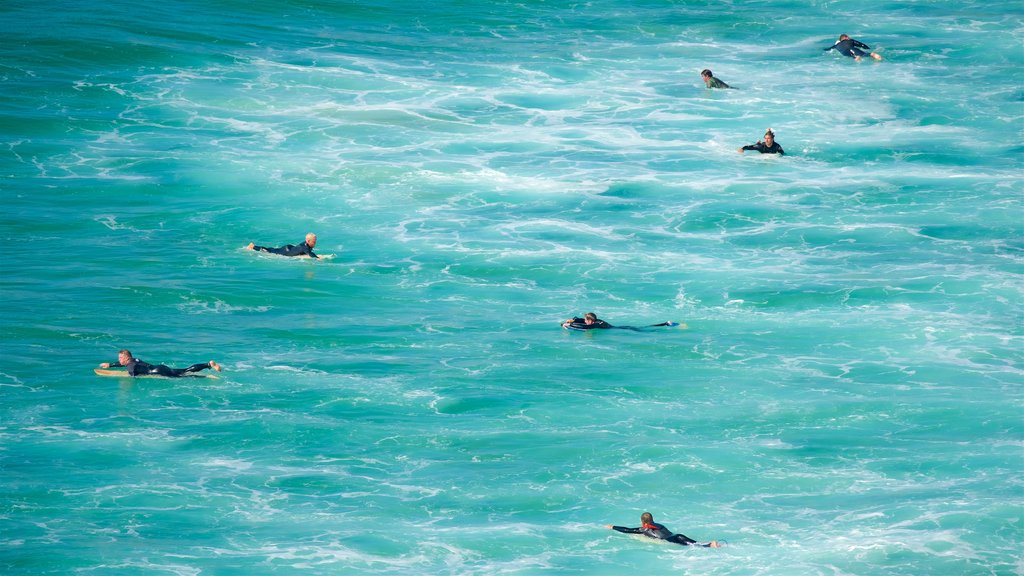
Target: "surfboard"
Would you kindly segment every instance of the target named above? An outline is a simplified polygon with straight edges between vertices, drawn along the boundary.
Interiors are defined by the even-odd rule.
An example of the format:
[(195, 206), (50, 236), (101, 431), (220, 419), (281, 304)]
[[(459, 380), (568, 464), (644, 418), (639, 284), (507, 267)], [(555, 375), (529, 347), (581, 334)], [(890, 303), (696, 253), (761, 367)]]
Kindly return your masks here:
[(636, 540), (647, 543), (664, 546), (678, 546), (678, 544), (672, 543), (662, 539), (653, 538), (646, 536), (642, 534), (629, 534), (629, 536)]
[[(679, 546), (679, 544), (665, 540), (649, 537), (642, 534), (628, 534), (638, 540), (659, 545)], [(718, 548), (726, 547), (728, 544), (727, 540), (717, 540)], [(696, 544), (689, 545), (698, 548), (708, 548), (708, 546), (703, 546), (709, 542), (699, 542)]]
[(259, 253), (264, 256), (273, 257), (281, 257), (290, 259), (325, 260), (330, 260), (334, 258), (336, 254), (319, 254), (317, 259), (312, 258), (308, 255), (290, 256), (286, 256), (277, 254), (269, 253), (263, 253)]
[[(177, 377), (170, 377), (154, 374), (150, 374), (137, 376), (134, 378), (176, 379), (179, 378), (198, 378), (219, 379), (219, 377), (213, 374), (192, 373)], [(94, 373), (99, 376), (114, 377), (131, 378), (125, 370), (95, 368)]]

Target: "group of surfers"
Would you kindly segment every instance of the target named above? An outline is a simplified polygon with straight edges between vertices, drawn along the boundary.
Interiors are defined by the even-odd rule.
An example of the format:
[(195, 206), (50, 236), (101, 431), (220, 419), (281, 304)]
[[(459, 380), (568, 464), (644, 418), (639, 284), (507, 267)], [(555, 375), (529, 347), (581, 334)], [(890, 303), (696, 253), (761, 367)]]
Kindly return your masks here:
[[(104, 362), (98, 366), (103, 369), (116, 368), (125, 368), (128, 376), (133, 377), (153, 375), (174, 378), (189, 376), (208, 369), (220, 372), (223, 368), (214, 360), (194, 364), (185, 368), (172, 368), (163, 364), (151, 364), (138, 359), (127, 349), (121, 349), (118, 354), (118, 359), (114, 362)], [(673, 533), (664, 526), (654, 522), (652, 513), (644, 512), (641, 516), (641, 526), (634, 528), (611, 525), (607, 525), (608, 528), (622, 533), (641, 534), (647, 537), (683, 545), (695, 545), (713, 548), (721, 547), (725, 542), (713, 541), (700, 543), (682, 534)], [(245, 249), (292, 257), (303, 256), (319, 258), (313, 251), (317, 241), (316, 235), (308, 232), (303, 243), (296, 245), (288, 244), (278, 248), (261, 247), (251, 243)], [(614, 328), (637, 331), (641, 328), (630, 326), (613, 326), (607, 322), (598, 318), (594, 312), (588, 312), (582, 317), (574, 317), (562, 323), (562, 327), (577, 330), (610, 329)], [(650, 327), (679, 326), (678, 323), (668, 321), (648, 326)]]
[[(841, 54), (859, 61), (866, 55), (878, 61), (882, 60), (881, 56), (874, 52), (865, 52), (861, 49), (872, 50), (869, 46), (845, 34), (841, 34), (836, 42), (831, 46), (823, 50), (827, 51), (835, 50)], [(754, 144), (743, 146), (737, 150), (741, 154), (745, 151), (755, 151), (765, 154), (774, 154), (785, 155), (784, 149), (775, 140), (775, 135), (772, 129), (768, 127), (763, 139)], [(728, 89), (732, 87), (712, 74), (711, 69), (703, 69), (700, 75), (709, 89)]]
[[(131, 377), (155, 375), (170, 378), (176, 378), (192, 375), (203, 370), (210, 369), (220, 372), (222, 368), (214, 359), (204, 363), (197, 363), (185, 368), (172, 368), (163, 364), (151, 364), (138, 359), (127, 349), (121, 349), (118, 354), (118, 359), (113, 362), (104, 362), (99, 365), (100, 369), (125, 368), (127, 375)], [(576, 330), (609, 329), (619, 329), (635, 331), (640, 331), (644, 327), (624, 326), (614, 326), (603, 320), (599, 319), (594, 312), (586, 312), (583, 317), (574, 317), (563, 322), (561, 327)], [(264, 249), (264, 251), (282, 255), (286, 252), (298, 252), (300, 248), (293, 245), (287, 245), (280, 248)], [(312, 252), (312, 248), (315, 244), (315, 236), (311, 235), (314, 239), (311, 245), (308, 240), (299, 246), (307, 250), (304, 254), (316, 257)], [(681, 326), (678, 322), (667, 321), (645, 327), (672, 327)]]
[[(655, 522), (651, 513), (645, 512), (640, 516), (641, 526), (636, 528), (608, 525), (607, 528), (624, 533), (641, 534), (647, 537), (683, 545), (696, 545), (713, 548), (721, 547), (724, 542), (714, 540), (704, 543), (698, 542), (682, 534), (674, 534), (664, 526)], [(859, 62), (863, 56), (869, 56), (878, 61), (882, 60), (881, 56), (873, 51), (865, 53), (860, 49), (871, 50), (869, 46), (843, 33), (835, 43), (823, 51), (834, 50)], [(617, 328), (600, 319), (592, 312), (587, 312), (582, 319), (575, 317), (564, 322), (562, 327), (580, 330)], [(755, 150), (763, 154), (767, 153), (784, 154), (782, 147), (774, 140), (774, 133), (769, 127), (764, 136), (764, 140), (751, 145), (741, 147), (738, 151), (742, 153), (748, 150)], [(723, 89), (731, 88), (728, 84), (715, 77), (710, 69), (703, 69), (701, 75), (708, 88)], [(672, 321), (652, 326), (673, 326)], [(633, 327), (624, 326), (618, 328), (638, 330)]]
[[(121, 349), (117, 361), (99, 364), (103, 369), (124, 367), (128, 376), (154, 375), (175, 378), (194, 374), (203, 370), (211, 369), (219, 372), (223, 368), (215, 361), (194, 364), (185, 368), (172, 368), (162, 364), (153, 365), (137, 359), (128, 349)], [(650, 512), (645, 512), (640, 516), (641, 526), (636, 528), (608, 525), (609, 529), (624, 533), (641, 534), (647, 537), (683, 545), (696, 545), (714, 548), (720, 547), (722, 543), (714, 540), (704, 543), (698, 542), (682, 534), (674, 534), (664, 526), (655, 522)], [(291, 257), (319, 258), (314, 251), (318, 237), (313, 233), (308, 233), (302, 243), (296, 245), (290, 244), (275, 248), (248, 244), (245, 249)], [(641, 328), (630, 326), (614, 326), (598, 318), (594, 312), (588, 312), (582, 317), (573, 317), (561, 323), (563, 328), (578, 330), (609, 329), (614, 328), (637, 331)], [(874, 52), (865, 53), (860, 49), (871, 50), (868, 46), (843, 33), (836, 42), (824, 51), (835, 50), (858, 61), (864, 56), (869, 55), (876, 60), (882, 60), (881, 56)], [(762, 141), (742, 147), (737, 151), (741, 153), (748, 150), (783, 155), (785, 150), (774, 140), (774, 132), (769, 127)], [(728, 84), (715, 77), (710, 69), (704, 69), (700, 74), (708, 88), (723, 89), (731, 88)], [(675, 322), (670, 321), (652, 325), (648, 327), (677, 326)]]

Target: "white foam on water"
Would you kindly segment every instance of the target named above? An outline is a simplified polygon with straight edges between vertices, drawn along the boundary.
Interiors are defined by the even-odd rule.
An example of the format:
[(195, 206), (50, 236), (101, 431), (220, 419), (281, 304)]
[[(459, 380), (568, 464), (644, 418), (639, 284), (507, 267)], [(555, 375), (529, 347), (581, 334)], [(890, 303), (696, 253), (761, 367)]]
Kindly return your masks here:
[(115, 440), (119, 443), (130, 443), (137, 441), (158, 443), (163, 442), (181, 442), (189, 440), (189, 437), (177, 435), (176, 431), (172, 429), (166, 429), (148, 428), (130, 432), (97, 432), (73, 428), (69, 426), (59, 425), (45, 425), (43, 426), (27, 426), (23, 430), (38, 434), (47, 439), (77, 439), (94, 441), (107, 440)]
[(250, 461), (235, 459), (216, 458), (207, 461), (198, 463), (200, 466), (226, 468), (231, 471), (236, 473), (245, 471), (251, 469), (254, 464)]
[[(394, 4), (380, 14), (315, 5), (264, 23), (266, 6), (255, 5), (214, 26), (192, 16), (173, 42), (146, 33), (175, 23), (143, 22), (132, 38), (157, 37), (153, 61), (114, 59), (79, 68), (51, 86), (12, 140), (8, 241), (32, 241), (43, 255), (60, 247), (63, 260), (13, 252), (6, 273), (11, 356), (0, 382), (10, 409), (2, 447), (15, 543), (59, 545), (88, 572), (218, 571), (510, 574), (587, 573), (816, 574), (1019, 572), (1012, 527), (1020, 441), (1013, 434), (1022, 368), (1012, 318), (1019, 317), (1019, 162), (1012, 161), (1019, 112), (1009, 54), (989, 48), (1020, 36), (1004, 3), (957, 6), (905, 6), (897, 9), (731, 5), (639, 7), (618, 3), (568, 8), (541, 4), (445, 14)], [(230, 381), (113, 385), (80, 374), (98, 352), (128, 341), (169, 340), (193, 350), (213, 342), (231, 366)], [(345, 266), (240, 257), (246, 240), (301, 225), (346, 248)], [(613, 537), (598, 522), (650, 508), (686, 534), (731, 539), (724, 550), (687, 549)], [(557, 323), (587, 309), (619, 323), (686, 319), (688, 331), (567, 333)], [(874, 22), (870, 30), (846, 30), (884, 50), (879, 64), (824, 54), (836, 17)], [(738, 153), (769, 126), (778, 130), (787, 158)], [(709, 92), (696, 73), (705, 66), (740, 89)], [(210, 532), (154, 531), (147, 523), (211, 525)], [(4, 76), (50, 77), (13, 57)], [(179, 5), (149, 10), (209, 13)]]
[(183, 563), (179, 564), (168, 562), (152, 561), (147, 558), (134, 561), (116, 563), (103, 563), (93, 567), (76, 568), (76, 572), (87, 574), (97, 572), (103, 573), (112, 570), (125, 570), (131, 572), (142, 570), (147, 571), (157, 571), (160, 573), (168, 573), (177, 576), (198, 576), (203, 573), (203, 569)]
[(178, 309), (187, 314), (230, 314), (238, 312), (254, 312), (261, 313), (270, 311), (272, 306), (233, 306), (221, 300), (215, 300), (211, 303), (193, 299), (186, 297), (181, 297), (184, 301), (176, 306)]

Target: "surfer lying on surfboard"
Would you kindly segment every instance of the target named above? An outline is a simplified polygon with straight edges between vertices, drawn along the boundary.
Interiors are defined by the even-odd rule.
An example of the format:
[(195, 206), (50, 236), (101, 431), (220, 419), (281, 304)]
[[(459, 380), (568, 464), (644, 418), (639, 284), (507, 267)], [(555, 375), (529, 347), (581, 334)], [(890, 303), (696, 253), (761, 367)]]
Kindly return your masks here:
[[(603, 320), (598, 319), (595, 313), (588, 312), (581, 318), (576, 317), (569, 319), (562, 323), (563, 328), (578, 330), (605, 329), (610, 329), (614, 328), (638, 331), (641, 328), (630, 326), (613, 326)], [(650, 327), (673, 326), (677, 326), (680, 324), (670, 321), (660, 323), (647, 326)]]
[(307, 256), (314, 259), (320, 258), (313, 251), (317, 241), (317, 236), (313, 233), (307, 233), (305, 240), (302, 244), (296, 245), (288, 244), (279, 248), (270, 248), (261, 246), (257, 246), (252, 242), (245, 248), (252, 250), (282, 255), (291, 257), (300, 256)]
[(119, 350), (117, 362), (100, 364), (100, 368), (125, 367), (129, 376), (157, 375), (167, 377), (175, 378), (201, 371), (207, 369), (212, 369), (218, 372), (222, 370), (221, 366), (213, 360), (206, 363), (200, 363), (184, 368), (171, 368), (163, 364), (157, 365), (148, 364), (134, 357), (128, 349)]
[(721, 547), (720, 542), (713, 540), (706, 543), (700, 543), (682, 534), (674, 534), (664, 526), (654, 522), (652, 514), (648, 512), (643, 512), (640, 518), (643, 526), (636, 528), (631, 528), (619, 526), (607, 525), (607, 528), (620, 532), (634, 534), (641, 534), (647, 537), (666, 541), (683, 545), (697, 545), (705, 547), (716, 548)]

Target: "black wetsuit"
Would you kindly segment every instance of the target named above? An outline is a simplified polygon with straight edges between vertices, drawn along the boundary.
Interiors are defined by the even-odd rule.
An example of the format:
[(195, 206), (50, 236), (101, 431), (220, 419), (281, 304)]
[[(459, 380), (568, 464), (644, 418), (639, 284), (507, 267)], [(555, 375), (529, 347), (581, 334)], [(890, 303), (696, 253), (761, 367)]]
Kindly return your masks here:
[(712, 76), (706, 84), (708, 88), (727, 89), (731, 88), (729, 85), (717, 78)]
[(253, 250), (276, 254), (292, 257), (297, 256), (307, 255), (312, 258), (320, 258), (314, 254), (313, 250), (305, 241), (299, 245), (295, 245), (289, 244), (279, 248), (271, 248), (253, 245)]
[[(587, 324), (584, 318), (574, 317), (566, 327), (579, 330), (606, 329), (620, 329), (636, 331), (641, 331), (641, 328), (632, 326), (613, 326), (602, 320), (598, 319), (591, 324)], [(665, 322), (648, 326), (649, 327), (674, 326), (674, 322)]]
[(771, 146), (767, 146), (764, 142), (760, 141), (752, 145), (743, 146), (741, 150), (755, 150), (763, 154), (767, 153), (785, 155), (783, 148), (775, 141)]
[(646, 524), (638, 528), (633, 528), (618, 526), (612, 526), (613, 530), (624, 533), (637, 534), (642, 534), (648, 537), (684, 545), (696, 545), (709, 547), (711, 543), (703, 544), (698, 542), (682, 534), (674, 534), (662, 525), (657, 523)]
[(832, 46), (823, 50), (827, 52), (833, 49), (846, 56), (854, 58), (864, 56), (869, 54), (860, 50), (859, 47), (870, 51), (870, 47), (863, 43), (851, 38), (838, 41)]
[(173, 378), (211, 368), (210, 363), (198, 363), (183, 369), (179, 368), (171, 368), (165, 365), (154, 365), (141, 361), (136, 358), (132, 358), (127, 364), (123, 365), (119, 361), (110, 364), (109, 368), (123, 367), (127, 368), (128, 375), (133, 377), (144, 375), (158, 375)]
[(591, 324), (587, 324), (584, 318), (573, 317), (568, 326), (570, 328), (582, 330), (601, 329), (606, 329), (615, 328), (615, 327), (602, 320), (598, 319)]

